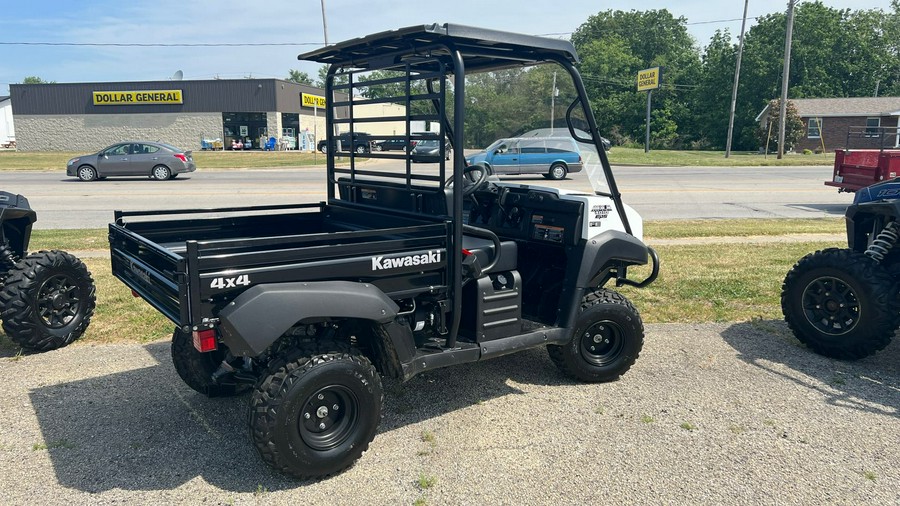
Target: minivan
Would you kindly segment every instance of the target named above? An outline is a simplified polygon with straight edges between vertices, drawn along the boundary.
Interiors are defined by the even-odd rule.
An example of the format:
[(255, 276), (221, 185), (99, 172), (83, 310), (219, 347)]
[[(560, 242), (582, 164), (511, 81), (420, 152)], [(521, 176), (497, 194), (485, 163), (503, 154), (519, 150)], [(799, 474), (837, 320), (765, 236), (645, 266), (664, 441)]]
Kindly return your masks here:
[(564, 179), (568, 173), (580, 172), (583, 167), (583, 161), (576, 141), (570, 137), (529, 137), (500, 139), (494, 142), (483, 151), (467, 158), (467, 164), (486, 164), (494, 174), (541, 174), (548, 179), (559, 180)]

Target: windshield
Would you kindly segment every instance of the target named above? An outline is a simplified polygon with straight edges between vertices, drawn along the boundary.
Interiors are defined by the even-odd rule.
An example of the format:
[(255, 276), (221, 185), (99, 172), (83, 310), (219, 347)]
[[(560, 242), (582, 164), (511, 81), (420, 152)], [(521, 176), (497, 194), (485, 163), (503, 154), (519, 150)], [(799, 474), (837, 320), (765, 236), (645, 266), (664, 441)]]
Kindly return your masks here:
[(485, 148), (484, 150), (489, 152), (492, 151), (496, 150), (499, 146), (505, 142), (506, 142), (506, 139), (498, 139)]

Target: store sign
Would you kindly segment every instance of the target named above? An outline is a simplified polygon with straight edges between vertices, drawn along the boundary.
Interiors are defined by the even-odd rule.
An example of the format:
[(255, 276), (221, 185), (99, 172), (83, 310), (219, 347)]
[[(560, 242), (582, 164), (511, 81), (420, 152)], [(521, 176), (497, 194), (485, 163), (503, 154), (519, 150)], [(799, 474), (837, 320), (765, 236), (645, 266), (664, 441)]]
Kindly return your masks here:
[(638, 72), (637, 83), (637, 91), (647, 91), (657, 89), (660, 87), (660, 67), (649, 68)]
[(325, 97), (311, 94), (302, 93), (301, 96), (302, 102), (302, 106), (309, 107), (320, 107), (324, 108), (326, 105), (326, 101)]
[(93, 103), (95, 106), (108, 105), (146, 105), (169, 104), (183, 104), (183, 98), (182, 90), (143, 90), (139, 91), (93, 91)]

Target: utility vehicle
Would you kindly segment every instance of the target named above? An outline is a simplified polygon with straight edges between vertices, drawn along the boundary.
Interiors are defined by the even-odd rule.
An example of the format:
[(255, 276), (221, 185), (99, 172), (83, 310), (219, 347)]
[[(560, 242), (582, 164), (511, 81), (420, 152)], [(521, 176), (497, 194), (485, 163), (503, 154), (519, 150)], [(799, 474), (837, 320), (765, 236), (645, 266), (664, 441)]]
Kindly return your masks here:
[[(407, 151), (367, 153), (363, 162), (351, 147), (327, 151), (327, 200), (318, 204), (148, 212), (117, 212), (109, 229), (113, 274), (178, 325), (171, 340), (175, 370), (190, 387), (212, 396), (250, 390), (250, 434), (261, 458), (273, 467), (296, 477), (321, 477), (343, 470), (361, 456), (375, 435), (382, 413), (382, 376), (406, 380), (432, 369), (492, 358), (535, 347), (547, 347), (551, 359), (568, 375), (586, 382), (614, 381), (635, 362), (643, 343), (642, 319), (630, 302), (605, 284), (646, 286), (658, 275), (658, 256), (641, 241), (641, 218), (621, 200), (577, 69), (577, 56), (570, 42), (449, 24), (434, 24), (385, 32), (329, 46), (298, 57), (329, 65), (326, 81), (328, 144), (340, 133), (400, 131), (399, 135), (371, 135), (376, 140), (400, 137), (439, 141), (440, 152), (415, 159)], [(495, 181), (485, 166), (466, 165), (463, 153), (467, 75), (552, 63), (571, 78), (566, 124), (587, 124), (589, 135), (578, 140), (594, 149), (586, 169), (597, 190), (580, 192)], [(404, 104), (405, 115), (371, 118), (354, 112), (362, 105), (384, 103)], [(628, 278), (628, 267), (652, 263), (642, 280)], [(414, 133), (410, 126), (423, 120), (439, 124), (437, 131)], [(362, 93), (374, 86), (383, 86), (373, 99)]]
[(0, 314), (3, 330), (7, 337), (22, 348), (33, 351), (47, 351), (63, 347), (80, 338), (88, 326), (95, 307), (95, 288), (90, 272), (78, 258), (64, 251), (43, 251), (27, 254), (33, 224), (38, 217), (24, 196), (0, 191)]
[(849, 248), (831, 248), (811, 253), (798, 261), (788, 273), (783, 283), (781, 300), (784, 317), (796, 337), (816, 352), (829, 357), (851, 360), (863, 358), (884, 348), (890, 343), (900, 323), (900, 249), (896, 249), (900, 233), (900, 180), (894, 179), (858, 190), (845, 215)]
[[(855, 126), (849, 128), (846, 144), (848, 149), (836, 149), (832, 179), (823, 184), (830, 186), (837, 187), (839, 192), (853, 192), (877, 183), (895, 178), (900, 174), (900, 149), (897, 149), (897, 136), (900, 131), (895, 127), (869, 127)], [(852, 143), (855, 149), (849, 149)]]

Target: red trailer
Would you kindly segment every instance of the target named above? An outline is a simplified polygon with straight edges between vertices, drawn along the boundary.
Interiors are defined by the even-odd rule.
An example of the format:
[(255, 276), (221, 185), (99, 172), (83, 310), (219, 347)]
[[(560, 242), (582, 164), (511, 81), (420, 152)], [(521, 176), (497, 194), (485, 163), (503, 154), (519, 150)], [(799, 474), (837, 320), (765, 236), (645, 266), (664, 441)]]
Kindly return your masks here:
[(825, 185), (838, 187), (839, 192), (854, 192), (861, 188), (886, 180), (896, 178), (900, 172), (900, 150), (867, 150), (849, 150), (837, 149), (835, 153), (835, 158), (833, 176), (831, 181), (826, 181)]

